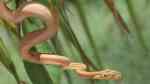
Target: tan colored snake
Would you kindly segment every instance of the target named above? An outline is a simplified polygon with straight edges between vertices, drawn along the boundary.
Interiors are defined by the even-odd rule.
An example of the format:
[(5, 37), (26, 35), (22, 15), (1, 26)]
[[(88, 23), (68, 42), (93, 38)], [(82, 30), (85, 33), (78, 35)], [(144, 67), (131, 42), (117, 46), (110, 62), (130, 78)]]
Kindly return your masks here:
[(26, 34), (25, 36), (22, 40), (21, 42), (20, 49), (21, 56), (26, 60), (34, 63), (43, 64), (53, 64), (61, 66), (64, 69), (73, 69), (79, 76), (92, 79), (109, 80), (119, 80), (121, 79), (121, 75), (120, 72), (108, 69), (99, 71), (91, 72), (86, 71), (86, 65), (81, 63), (76, 63), (72, 62), (69, 58), (62, 56), (58, 55), (46, 54), (35, 52), (31, 52), (30, 49), (35, 45), (42, 42), (47, 40), (48, 38), (52, 38), (56, 33), (58, 31), (59, 23), (59, 17), (58, 10), (55, 8), (51, 9), (51, 11), (46, 7), (45, 6), (38, 3), (31, 3), (27, 4), (23, 7), (21, 9), (19, 12), (14, 11), (12, 12), (9, 10), (8, 9), (3, 2), (0, 2), (0, 9), (1, 13), (0, 14), (0, 18), (6, 20), (6, 21), (10, 21), (16, 24), (20, 23), (26, 18), (32, 16), (36, 16), (40, 18), (41, 20), (45, 21), (47, 28), (44, 28), (40, 30), (31, 32)]

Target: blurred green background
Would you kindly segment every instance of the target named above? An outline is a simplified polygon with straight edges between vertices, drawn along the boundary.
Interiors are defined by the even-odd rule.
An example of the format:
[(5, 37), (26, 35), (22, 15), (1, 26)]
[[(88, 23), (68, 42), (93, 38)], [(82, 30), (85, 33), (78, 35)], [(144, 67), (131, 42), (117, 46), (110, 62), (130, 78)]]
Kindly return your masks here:
[[(119, 12), (130, 31), (129, 33), (125, 32), (122, 27), (113, 15), (112, 11), (110, 9), (103, 0), (64, 0), (64, 7), (60, 6), (60, 0), (34, 0), (48, 7), (52, 4), (57, 6), (60, 12), (60, 29), (57, 35), (54, 39), (50, 39), (46, 42), (40, 44), (34, 47), (33, 50), (41, 52), (50, 52), (62, 55), (69, 57), (72, 61), (87, 63), (91, 63), (89, 70), (101, 70), (107, 68), (118, 70), (122, 73), (123, 77), (121, 84), (150, 84), (150, 72), (149, 74), (150, 66), (150, 40), (149, 36), (150, 32), (149, 26), (150, 27), (150, 0), (114, 0), (116, 10)], [(62, 71), (59, 66), (51, 65), (40, 65), (27, 62), (22, 60), (19, 51), (19, 46), (20, 38), (26, 33), (37, 29), (43, 26), (42, 22), (38, 19), (33, 17), (26, 20), (22, 23), (16, 26), (18, 27), (10, 25), (12, 22), (7, 23), (2, 20), (0, 22), (0, 62), (1, 60), (0, 69), (0, 84), (16, 84), (23, 80), (27, 84), (118, 84), (118, 81), (92, 80), (82, 78), (77, 75), (71, 71)], [(7, 2), (7, 6), (12, 10), (15, 10), (24, 0), (3, 0)]]

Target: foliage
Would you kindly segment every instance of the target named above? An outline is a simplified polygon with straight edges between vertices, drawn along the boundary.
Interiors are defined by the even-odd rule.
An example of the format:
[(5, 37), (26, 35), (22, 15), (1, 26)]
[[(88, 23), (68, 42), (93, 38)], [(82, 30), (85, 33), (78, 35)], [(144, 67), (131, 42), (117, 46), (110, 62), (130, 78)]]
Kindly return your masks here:
[[(123, 80), (120, 82), (123, 84), (140, 84), (144, 83), (146, 84), (150, 83), (149, 77), (150, 77), (149, 71), (150, 69), (149, 61), (150, 57), (149, 52), (150, 48), (149, 30), (149, 4), (150, 4), (149, 0), (114, 0), (116, 8), (126, 24), (130, 31), (129, 33), (125, 32), (122, 28), (122, 26), (118, 24), (118, 20), (115, 20), (113, 13), (106, 4), (103, 0), (65, 0), (64, 7), (59, 7), (59, 0), (52, 0), (55, 5), (59, 8), (60, 14), (60, 29), (56, 37), (38, 45), (32, 49), (41, 52), (50, 52), (55, 53), (66, 56), (73, 60), (73, 61), (82, 62), (90, 65), (89, 69), (92, 70), (102, 69), (106, 68), (115, 69), (119, 71), (123, 74)], [(40, 65), (27, 62), (22, 60), (19, 51), (19, 43), (22, 36), (26, 33), (37, 29), (43, 26), (42, 22), (36, 18), (30, 18), (15, 27), (1, 20), (0, 23), (0, 59), (1, 63), (0, 68), (0, 84), (16, 84), (19, 82), (23, 81), (27, 84), (78, 84), (115, 84), (119, 81), (102, 81), (85, 79), (81, 78), (75, 74), (71, 71), (62, 71), (58, 66), (52, 65)], [(14, 10), (25, 0), (6, 0), (9, 8)], [(35, 0), (49, 7), (51, 3), (50, 4), (50, 0)]]

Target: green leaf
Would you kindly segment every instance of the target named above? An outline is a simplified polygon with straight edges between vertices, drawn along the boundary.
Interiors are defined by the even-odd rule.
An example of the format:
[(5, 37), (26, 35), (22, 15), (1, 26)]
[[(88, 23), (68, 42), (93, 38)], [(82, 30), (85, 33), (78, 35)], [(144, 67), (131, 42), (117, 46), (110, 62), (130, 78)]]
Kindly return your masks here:
[[(20, 59), (20, 55), (18, 51), (18, 46), (20, 45), (16, 46), (14, 46), (18, 44), (18, 40), (16, 39), (14, 34), (13, 33), (8, 31), (6, 27), (5, 29), (5, 27), (1, 25), (0, 28), (0, 37), (3, 44), (2, 43), (3, 47), (3, 48), (0, 48), (4, 50), (5, 47), (5, 52), (3, 53), (7, 55), (4, 55), (6, 57), (2, 57), (5, 59), (2, 59), (2, 61), (7, 68), (7, 70), (9, 66), (9, 70), (10, 68), (9, 72), (10, 70), (14, 75), (16, 77), (20, 77), (15, 79), (17, 79), (17, 82), (24, 81), (27, 83), (31, 83), (28, 77), (23, 64), (22, 60)], [(11, 61), (11, 66), (10, 64)], [(10, 65), (8, 66), (6, 65)], [(10, 56), (7, 56), (8, 55)]]

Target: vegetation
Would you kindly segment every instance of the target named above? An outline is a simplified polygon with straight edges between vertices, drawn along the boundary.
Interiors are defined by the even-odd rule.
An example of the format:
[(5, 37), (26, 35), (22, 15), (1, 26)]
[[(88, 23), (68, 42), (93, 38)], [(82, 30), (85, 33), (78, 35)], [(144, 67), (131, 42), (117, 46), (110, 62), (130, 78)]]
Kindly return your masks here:
[[(60, 6), (60, 0), (35, 0), (35, 1), (45, 5), (45, 6), (50, 7), (50, 4), (56, 5), (58, 7), (60, 14), (60, 29), (54, 39), (50, 39), (47, 41), (36, 46), (32, 50), (40, 52), (45, 52), (54, 53), (68, 57), (74, 61), (78, 62), (82, 62), (89, 65), (88, 69), (92, 71), (105, 69), (107, 68), (117, 70), (121, 72), (123, 78), (120, 84), (140, 84), (144, 83), (146, 84), (150, 83), (149, 77), (150, 77), (149, 71), (150, 67), (149, 62), (150, 57), (149, 52), (150, 48), (149, 29), (149, 4), (150, 4), (149, 0), (64, 0), (64, 6)], [(80, 77), (71, 70), (64, 71), (57, 66), (53, 65), (43, 65), (31, 63), (26, 61), (22, 60), (19, 50), (20, 41), (23, 37), (26, 32), (30, 32), (36, 30), (44, 25), (40, 19), (32, 17), (27, 19), (22, 23), (18, 25), (15, 25), (11, 22), (5, 22), (4, 20), (0, 19), (0, 63), (0, 84), (15, 84), (19, 83), (28, 84), (116, 84), (120, 81), (102, 80), (97, 80), (85, 79)], [(3, 0), (11, 10), (16, 10), (16, 8), (22, 5), (25, 0)], [(111, 3), (107, 3), (106, 1), (110, 1)], [(111, 1), (113, 1), (115, 5), (114, 6)]]

